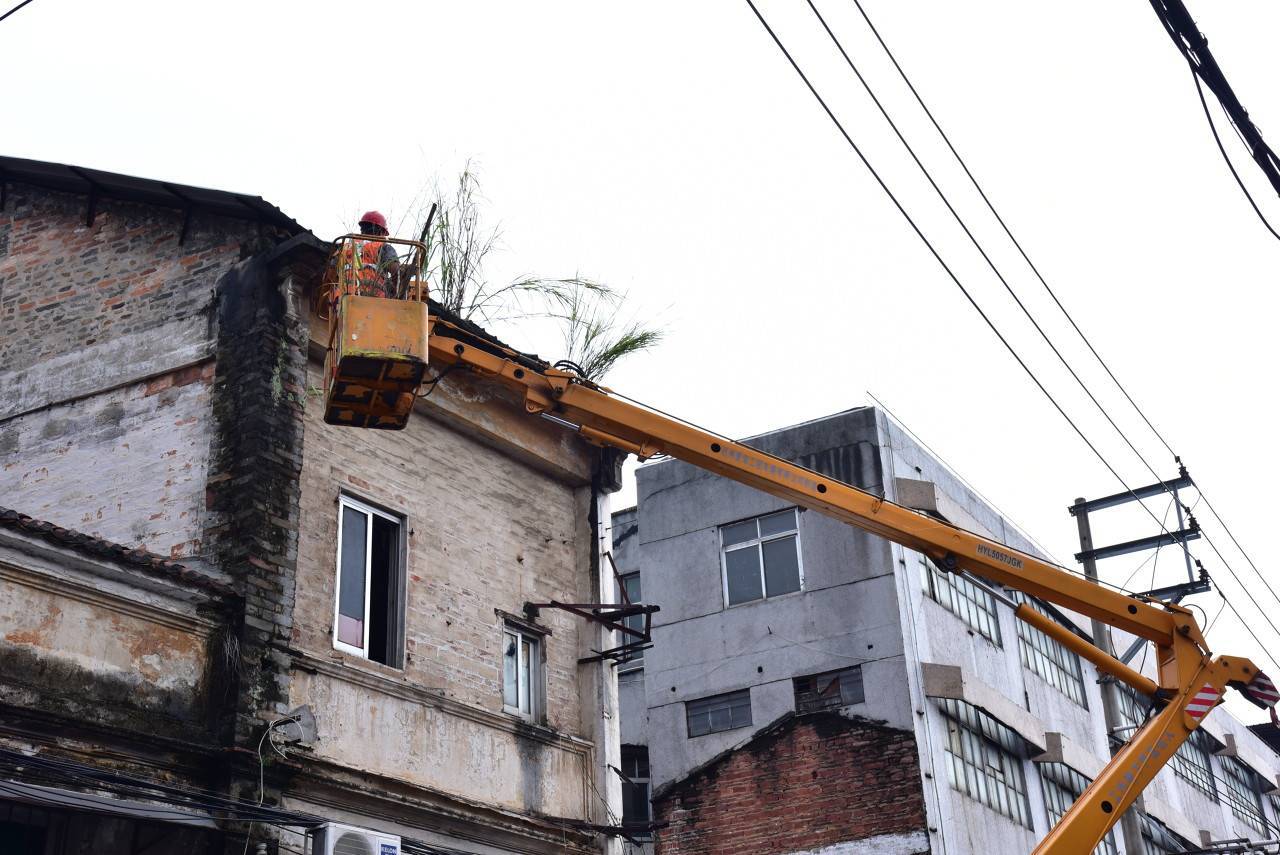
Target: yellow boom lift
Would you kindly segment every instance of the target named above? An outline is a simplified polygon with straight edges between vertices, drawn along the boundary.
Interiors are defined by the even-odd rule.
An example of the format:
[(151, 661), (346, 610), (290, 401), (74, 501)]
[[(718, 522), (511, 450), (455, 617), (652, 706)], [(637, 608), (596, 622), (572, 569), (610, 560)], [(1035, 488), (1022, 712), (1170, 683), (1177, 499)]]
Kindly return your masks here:
[(531, 416), (547, 415), (574, 428), (589, 442), (633, 453), (642, 460), (657, 454), (671, 456), (876, 534), (928, 556), (947, 571), (966, 573), (1069, 609), (1151, 642), (1156, 648), (1157, 679), (1152, 680), (1023, 604), (1016, 615), (1147, 697), (1160, 709), (1124, 745), (1035, 850), (1033, 855), (1080, 855), (1091, 852), (1232, 685), (1259, 707), (1274, 708), (1280, 696), (1274, 684), (1248, 658), (1213, 655), (1192, 612), (1179, 605), (1111, 590), (1042, 560), (745, 445), (705, 431), (632, 402), (572, 372), (551, 367), (475, 334), (463, 325), (430, 312), (422, 272), (423, 246), (415, 241), (391, 241), (413, 250), (413, 261), (389, 289), (394, 298), (360, 296), (351, 269), (340, 264), (346, 242), (367, 238), (350, 234), (340, 240), (325, 288), (331, 330), (326, 368), (326, 421), (333, 424), (396, 429), (407, 424), (416, 390), (428, 371), (465, 370), (516, 390)]

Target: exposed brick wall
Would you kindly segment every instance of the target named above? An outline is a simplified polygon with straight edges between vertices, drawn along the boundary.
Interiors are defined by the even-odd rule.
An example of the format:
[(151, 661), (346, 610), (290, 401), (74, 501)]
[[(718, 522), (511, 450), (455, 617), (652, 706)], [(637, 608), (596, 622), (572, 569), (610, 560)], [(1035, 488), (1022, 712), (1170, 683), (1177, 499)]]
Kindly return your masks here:
[(0, 212), (0, 371), (24, 369), (50, 357), (192, 316), (206, 315), (213, 302), (215, 284), (222, 273), (260, 243), (259, 227), (251, 222), (197, 216), (182, 247), (177, 242), (183, 216), (179, 211), (118, 202), (101, 202), (92, 227), (86, 225), (87, 197), (11, 185), (4, 212)]
[(184, 559), (201, 554), (206, 467), (214, 426), (209, 402), (215, 363), (207, 361), (77, 401), (43, 409), (0, 423), (0, 493), (7, 505), (33, 517), (129, 546), (139, 546), (169, 558)]
[(656, 832), (657, 855), (689, 855), (696, 853), (767, 855), (798, 852), (873, 837), (924, 831), (925, 819), (921, 778), (913, 734), (829, 713), (786, 718), (762, 732), (752, 741), (681, 782), (655, 801), (656, 821), (670, 824)]

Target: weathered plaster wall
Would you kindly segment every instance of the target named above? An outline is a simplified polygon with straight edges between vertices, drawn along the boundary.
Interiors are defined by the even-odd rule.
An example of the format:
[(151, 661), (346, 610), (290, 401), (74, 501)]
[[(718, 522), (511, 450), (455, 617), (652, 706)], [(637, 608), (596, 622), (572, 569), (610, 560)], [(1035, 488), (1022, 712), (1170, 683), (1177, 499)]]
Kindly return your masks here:
[(83, 559), (61, 550), (35, 547), (10, 534), (0, 533), (0, 666), (0, 707), (28, 709), (34, 716), (59, 718), (82, 725), (93, 724), (155, 736), (209, 743), (208, 691), (211, 679), (210, 648), (218, 643), (218, 619), (201, 605), (208, 597), (183, 589), (180, 581), (167, 582), (135, 575), (128, 570)]
[[(532, 726), (502, 712), (501, 669), (503, 612), (520, 615), (525, 601), (593, 601), (590, 572), (589, 487), (580, 479), (589, 473), (588, 453), (581, 447), (561, 466), (535, 467), (526, 462), (527, 453), (496, 448), (496, 432), (464, 431), (456, 416), (445, 421), (421, 408), (403, 432), (356, 431), (324, 425), (321, 397), (310, 393), (307, 400), (300, 525), (306, 536), (300, 541), (293, 641), (297, 648), (337, 666), (325, 675), (294, 679), (292, 702), (314, 704), (320, 718), (319, 754), (342, 763), (510, 809), (566, 816), (586, 816), (594, 708), (580, 690), (579, 658), (590, 627), (562, 610), (543, 610), (538, 621), (551, 632), (545, 641), (546, 727)], [(332, 640), (336, 575), (337, 499), (342, 492), (404, 515), (407, 536), (406, 653), (403, 671), (334, 650)], [(533, 421), (500, 399), (486, 408), (490, 419), (507, 418), (526, 449), (541, 441), (524, 423)], [(307, 386), (321, 386), (320, 366), (312, 362)], [(423, 690), (443, 699), (440, 704), (412, 696)], [(367, 737), (381, 726), (389, 732), (380, 742)], [(483, 396), (483, 388), (469, 385), (465, 395)], [(366, 674), (386, 683), (382, 691)]]
[(207, 361), (145, 381), (118, 387), (84, 399), (31, 412), (0, 424), (0, 492), (6, 504), (34, 517), (123, 544), (136, 545), (170, 558), (186, 558), (201, 553), (208, 454), (215, 426), (209, 409), (214, 363)]

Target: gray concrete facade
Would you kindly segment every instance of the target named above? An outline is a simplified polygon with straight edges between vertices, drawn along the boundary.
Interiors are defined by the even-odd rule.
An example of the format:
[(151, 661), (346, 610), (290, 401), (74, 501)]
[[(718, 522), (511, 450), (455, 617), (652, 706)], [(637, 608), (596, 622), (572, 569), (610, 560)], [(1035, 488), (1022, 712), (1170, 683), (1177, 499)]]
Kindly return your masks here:
[[(946, 606), (921, 555), (811, 511), (798, 511), (801, 590), (729, 606), (721, 532), (728, 525), (790, 507), (771, 496), (676, 460), (660, 460), (637, 470), (637, 507), (614, 515), (615, 558), (622, 573), (640, 572), (645, 602), (661, 606), (641, 668), (632, 663), (620, 667), (623, 744), (647, 745), (654, 793), (658, 794), (797, 707), (795, 679), (859, 665), (865, 697), (846, 711), (915, 734), (932, 853), (1028, 852), (1050, 831), (1051, 761), (1091, 780), (1110, 758), (1097, 670), (1068, 653), (1062, 675), (1040, 662), (1009, 606), (991, 599), (989, 615), (975, 619)], [(748, 439), (746, 443), (1035, 555), (1043, 555), (1022, 532), (882, 411), (866, 406)], [(1170, 765), (1163, 770), (1142, 803), (1146, 814), (1191, 846), (1211, 840), (1276, 838), (1280, 819), (1280, 800), (1273, 796), (1280, 760), (1274, 751), (1222, 708), (1204, 726), (1219, 754), (1206, 757), (1216, 796), (1210, 798)], [(1020, 822), (968, 795), (948, 778), (955, 759), (948, 747), (955, 727), (942, 709), (949, 698), (983, 711), (1010, 731), (1018, 755), (1009, 773), (1019, 780), (1024, 806)], [(690, 737), (687, 703), (744, 689), (750, 695), (750, 725)], [(1256, 773), (1256, 817), (1227, 784), (1237, 760)], [(1142, 854), (1178, 850), (1126, 848), (1117, 829), (1109, 852)], [(1076, 614), (1057, 615), (1087, 635), (1089, 623)]]

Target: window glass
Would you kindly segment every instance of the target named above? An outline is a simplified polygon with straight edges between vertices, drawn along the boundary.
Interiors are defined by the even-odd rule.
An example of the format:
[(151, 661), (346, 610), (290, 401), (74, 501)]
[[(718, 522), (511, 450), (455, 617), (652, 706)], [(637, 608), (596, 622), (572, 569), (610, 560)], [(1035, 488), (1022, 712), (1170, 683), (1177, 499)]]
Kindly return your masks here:
[(347, 496), (339, 496), (339, 525), (333, 641), (337, 649), (394, 667), (401, 667), (403, 654), (403, 625), (405, 578), (403, 563), (403, 520)]
[(686, 714), (689, 737), (694, 737), (751, 725), (750, 690), (742, 690), (726, 694), (686, 702)]
[(854, 666), (850, 668), (820, 674), (795, 678), (794, 683), (797, 712), (810, 712), (827, 709), (836, 709), (845, 706), (861, 703), (865, 700), (861, 666)]
[[(647, 746), (623, 745), (621, 757), (622, 763), (621, 767), (624, 778), (622, 786), (623, 798), (623, 826), (647, 826), (651, 820), (649, 763)], [(648, 837), (647, 828), (637, 836)]]
[(948, 779), (953, 788), (977, 800), (1027, 828), (1032, 828), (1029, 805), (1023, 773), (1024, 746), (1017, 734), (982, 710), (962, 701), (946, 699), (938, 702), (947, 722)]
[(1234, 815), (1255, 830), (1262, 832), (1266, 824), (1261, 799), (1261, 786), (1258, 776), (1252, 769), (1235, 757), (1223, 757), (1223, 772), (1224, 790)]
[(541, 639), (537, 636), (513, 626), (506, 626), (503, 635), (503, 705), (505, 711), (529, 718), (539, 718), (542, 712), (541, 707), (542, 692)]
[(750, 520), (721, 527), (723, 572), (726, 604), (730, 606), (802, 590), (803, 584), (797, 529), (797, 515), (795, 508)]
[(1176, 775), (1186, 781), (1214, 801), (1218, 801), (1218, 797), (1211, 765), (1210, 755), (1214, 748), (1211, 737), (1202, 729), (1196, 729), (1174, 754), (1171, 763)]
[(518, 708), (519, 704), (518, 692), (519, 688), (519, 637), (511, 633), (504, 633), (504, 654), (503, 661), (504, 683), (504, 706), (512, 708)]
[[(1040, 775), (1048, 823), (1051, 828), (1057, 825), (1067, 811), (1088, 786), (1091, 781), (1063, 763), (1045, 763), (1038, 766)], [(1094, 851), (1094, 855), (1118, 855), (1114, 829)]]
[[(638, 571), (621, 576), (621, 583), (629, 601), (634, 604), (643, 602), (641, 577)], [(629, 670), (643, 666), (644, 650), (638, 650), (628, 655), (626, 659), (619, 663), (622, 669)], [(637, 631), (643, 631), (645, 623), (645, 615), (634, 615), (623, 619), (623, 625)], [(632, 636), (621, 634), (621, 643), (633, 643), (639, 640)]]
[[(1054, 639), (1023, 621), (1017, 620), (1020, 658), (1025, 667), (1037, 674), (1080, 706), (1087, 708), (1087, 704), (1080, 660), (1076, 654)], [(1057, 617), (1040, 602), (1017, 591), (1011, 591), (1011, 597), (1021, 603), (1026, 603), (1050, 619), (1057, 621)]]
[(769, 596), (775, 596), (800, 590), (799, 564), (795, 536), (790, 536), (775, 540), (767, 541), (762, 544), (765, 578), (765, 590)]
[(722, 536), (722, 542), (724, 546), (729, 546), (758, 538), (757, 525), (755, 519), (721, 528)]
[(795, 509), (765, 516), (759, 518), (760, 536), (765, 537), (797, 530)]
[(970, 628), (997, 645), (1002, 644), (995, 599), (991, 594), (961, 575), (944, 572), (926, 556), (920, 554), (920, 562), (924, 592), (929, 597), (965, 622)]
[(763, 598), (759, 553), (756, 548), (745, 548), (725, 552), (725, 568), (727, 583), (729, 606)]
[(342, 546), (339, 578), (337, 638), (345, 644), (363, 649), (365, 645), (365, 600), (368, 515), (352, 507), (344, 506), (342, 510)]

